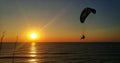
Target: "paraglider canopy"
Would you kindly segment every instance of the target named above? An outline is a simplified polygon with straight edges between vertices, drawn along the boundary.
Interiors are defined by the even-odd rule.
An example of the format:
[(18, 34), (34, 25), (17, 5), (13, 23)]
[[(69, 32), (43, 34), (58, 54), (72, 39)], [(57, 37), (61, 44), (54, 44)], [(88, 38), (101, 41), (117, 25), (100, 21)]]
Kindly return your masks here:
[(83, 23), (85, 22), (85, 20), (90, 13), (96, 14), (96, 10), (92, 8), (88, 7), (86, 7), (86, 9), (85, 7), (81, 13), (80, 18), (80, 22)]

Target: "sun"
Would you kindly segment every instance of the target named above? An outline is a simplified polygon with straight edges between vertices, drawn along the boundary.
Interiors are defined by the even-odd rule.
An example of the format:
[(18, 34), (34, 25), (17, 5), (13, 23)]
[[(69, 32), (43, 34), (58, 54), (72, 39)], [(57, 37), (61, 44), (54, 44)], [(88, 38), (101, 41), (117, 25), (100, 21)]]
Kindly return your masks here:
[(28, 30), (28, 32), (26, 32), (26, 40), (29, 42), (37, 42), (41, 41), (42, 37), (41, 31), (35, 30)]
[(35, 40), (36, 38), (37, 40), (37, 33), (34, 32), (30, 34), (30, 38)]

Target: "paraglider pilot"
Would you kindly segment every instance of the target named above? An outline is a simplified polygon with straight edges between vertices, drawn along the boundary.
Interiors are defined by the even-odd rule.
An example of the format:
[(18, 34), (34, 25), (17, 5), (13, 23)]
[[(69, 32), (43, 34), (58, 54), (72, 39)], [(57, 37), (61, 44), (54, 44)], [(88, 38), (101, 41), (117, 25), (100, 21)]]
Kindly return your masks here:
[(85, 35), (82, 35), (81, 40), (84, 39), (85, 39)]

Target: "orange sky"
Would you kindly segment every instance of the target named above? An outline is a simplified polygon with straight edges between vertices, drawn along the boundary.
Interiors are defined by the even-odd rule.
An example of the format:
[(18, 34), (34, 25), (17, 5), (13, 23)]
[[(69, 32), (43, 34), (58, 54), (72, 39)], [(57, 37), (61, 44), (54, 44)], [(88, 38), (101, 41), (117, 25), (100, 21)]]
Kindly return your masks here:
[[(39, 42), (110, 42), (108, 41), (115, 42), (119, 42), (120, 40), (120, 34), (119, 36), (120, 30), (120, 17), (119, 19), (120, 11), (119, 2), (112, 0), (108, 3), (108, 1), (98, 0), (94, 1), (90, 0), (70, 0), (72, 1), (66, 0), (43, 0), (36, 0), (32, 1), (26, 0), (15, 0), (17, 1), (9, 0), (0, 0), (0, 9), (3, 9), (1, 10), (0, 11), (0, 38), (5, 30), (6, 32), (4, 36), (4, 42), (14, 42), (16, 41), (16, 37), (18, 34), (19, 40), (17, 41), (22, 42), (30, 42), (34, 41)], [(80, 23), (79, 16), (80, 18), (80, 14), (85, 7), (87, 7), (88, 6), (93, 8), (97, 10), (96, 14), (90, 14), (87, 18), (84, 24)], [(38, 39), (36, 40), (31, 40), (28, 36), (31, 31), (36, 31), (38, 34)], [(80, 40), (80, 39), (83, 34), (83, 31), (87, 39), (83, 40)]]

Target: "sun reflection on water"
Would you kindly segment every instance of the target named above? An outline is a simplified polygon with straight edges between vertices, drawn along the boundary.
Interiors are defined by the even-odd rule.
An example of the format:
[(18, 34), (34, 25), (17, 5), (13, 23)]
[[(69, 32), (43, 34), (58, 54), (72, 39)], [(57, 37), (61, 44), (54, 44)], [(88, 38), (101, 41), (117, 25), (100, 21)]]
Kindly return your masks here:
[(29, 63), (37, 63), (37, 59), (31, 59), (27, 61), (31, 62)]
[(37, 63), (38, 60), (36, 58), (37, 55), (35, 54), (37, 53), (36, 50), (36, 43), (34, 42), (31, 43), (30, 52), (29, 51), (30, 55), (28, 56), (33, 57), (27, 61), (31, 62), (29, 63)]
[(35, 48), (36, 44), (37, 43), (33, 42), (31, 44), (30, 53), (35, 54), (36, 52), (36, 46)]

